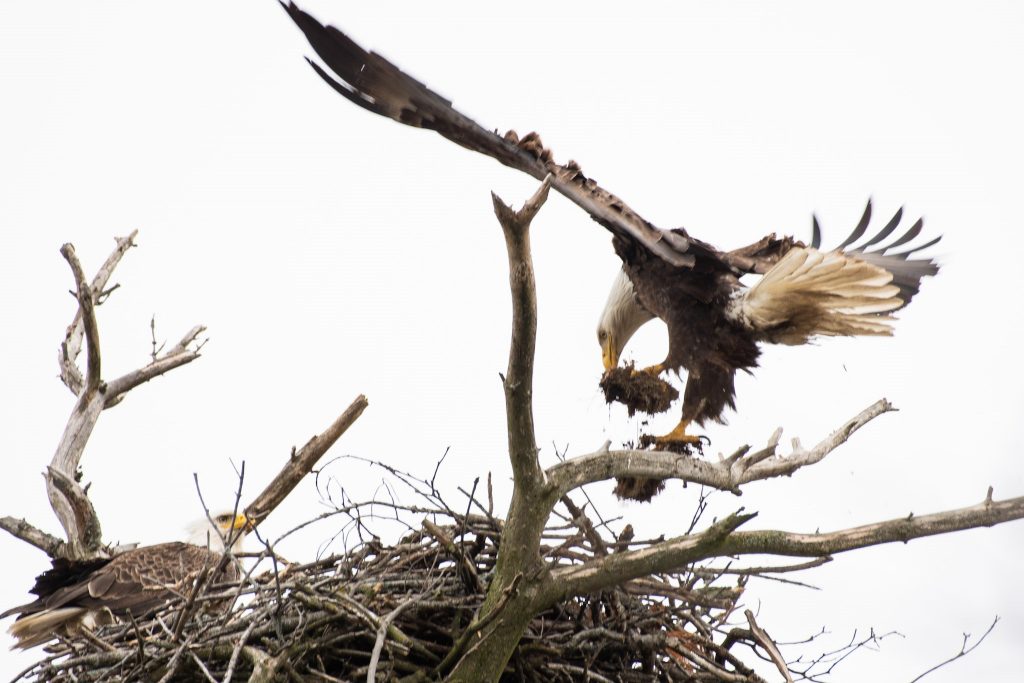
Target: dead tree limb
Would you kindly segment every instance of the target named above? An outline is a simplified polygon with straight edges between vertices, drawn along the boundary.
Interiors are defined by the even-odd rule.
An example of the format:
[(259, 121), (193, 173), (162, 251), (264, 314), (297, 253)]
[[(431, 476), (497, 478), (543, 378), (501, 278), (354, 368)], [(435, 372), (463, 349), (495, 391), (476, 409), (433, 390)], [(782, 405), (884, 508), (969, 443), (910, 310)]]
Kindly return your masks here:
[(578, 566), (557, 569), (552, 572), (552, 600), (556, 601), (565, 596), (591, 593), (637, 578), (671, 570), (712, 558), (753, 554), (819, 558), (870, 546), (909, 541), (918, 538), (985, 526), (991, 526), (1024, 517), (1024, 496), (1001, 501), (985, 500), (974, 506), (921, 516), (915, 515), (827, 533), (802, 534), (777, 530), (735, 531), (755, 516), (736, 513), (718, 522), (702, 533), (676, 537), (646, 548), (605, 556)]
[(529, 235), (530, 224), (547, 199), (550, 182), (549, 177), (519, 211), (514, 211), (492, 192), (492, 200), (495, 213), (502, 226), (507, 248), (509, 267), (509, 281), (512, 297), (512, 332), (507, 372), (503, 379), (506, 405), (509, 451), (515, 482), (527, 493), (531, 493), (542, 483), (544, 476), (538, 463), (532, 407), (533, 369), (536, 343), (537, 321), (537, 298)]
[(909, 683), (916, 683), (935, 671), (970, 653), (982, 643), (992, 631), (1000, 620), (997, 615), (992, 622), (981, 636), (977, 638), (973, 644), (968, 645), (971, 637), (970, 633), (963, 633), (963, 638), (960, 650), (957, 654), (933, 666), (910, 681)]
[(309, 473), (323, 455), (348, 429), (362, 413), (368, 405), (366, 397), (360, 394), (340, 416), (322, 433), (312, 438), (298, 451), (293, 450), (289, 459), (278, 474), (256, 498), (245, 508), (245, 513), (252, 521), (254, 527), (264, 520), (289, 494), (304, 476)]
[[(76, 397), (80, 395), (83, 387), (83, 379), (76, 363), (85, 333), (82, 309), (80, 305), (72, 322), (67, 329), (64, 340), (59, 348), (58, 359), (62, 381)], [(89, 286), (94, 304), (98, 306), (110, 291), (105, 288), (114, 270), (127, 250), (134, 246), (134, 239), (139, 231), (135, 230), (126, 237), (115, 238), (117, 246), (100, 268)]]
[(75, 317), (81, 321), (87, 346), (87, 371), (84, 388), (88, 392), (96, 391), (99, 387), (101, 371), (99, 336), (98, 327), (95, 315), (95, 306), (92, 289), (85, 280), (84, 272), (75, 252), (73, 245), (67, 243), (62, 246), (60, 252), (68, 262), (73, 274), (76, 285), (76, 297), (79, 303), (79, 315)]
[(80, 393), (55, 454), (45, 475), (48, 495), (52, 508), (65, 531), (68, 545), (63, 548), (71, 559), (80, 559), (101, 556), (102, 535), (98, 518), (83, 489), (77, 484), (79, 463), (85, 447), (105, 402), (105, 387), (101, 386), (101, 367), (98, 325), (96, 320), (92, 288), (86, 283), (83, 270), (72, 245), (68, 243), (62, 246), (61, 253), (68, 262), (75, 280), (79, 312), (75, 319), (81, 322), (87, 350), (87, 371)]
[(752, 453), (749, 446), (740, 447), (731, 455), (716, 462), (692, 456), (662, 451), (634, 450), (610, 450), (606, 447), (592, 453), (563, 461), (548, 468), (545, 474), (561, 494), (587, 484), (624, 476), (660, 479), (676, 479), (708, 486), (741, 495), (740, 485), (754, 481), (790, 475), (799, 469), (817, 463), (842, 444), (859, 429), (881, 414), (896, 410), (887, 400), (881, 399), (862, 411), (809, 450), (804, 449), (798, 440), (794, 440), (792, 452), (786, 457), (777, 454), (781, 428), (773, 434), (765, 448)]
[[(45, 475), (48, 499), (65, 533), (67, 541), (61, 541), (25, 521), (5, 517), (0, 526), (17, 537), (47, 552), (50, 557), (85, 559), (108, 555), (103, 547), (100, 522), (84, 488), (80, 485), (81, 475), (79, 468), (86, 444), (102, 411), (118, 403), (131, 389), (174, 368), (190, 362), (198, 357), (197, 338), (205, 328), (196, 326), (170, 351), (146, 366), (107, 383), (102, 380), (101, 348), (96, 308), (112, 290), (106, 288), (113, 271), (129, 248), (133, 247), (137, 231), (117, 239), (115, 248), (89, 284), (72, 244), (64, 244), (60, 250), (73, 274), (78, 308), (61, 344), (58, 356), (61, 379), (78, 398)], [(87, 353), (85, 376), (76, 363), (84, 341)]]
[(536, 611), (533, 603), (545, 578), (539, 552), (540, 539), (551, 509), (558, 498), (539, 464), (532, 410), (532, 393), (537, 324), (536, 288), (530, 248), (529, 230), (531, 222), (547, 198), (551, 178), (546, 178), (534, 195), (516, 212), (492, 193), (494, 210), (504, 234), (508, 255), (512, 310), (512, 330), (507, 373), (503, 377), (509, 450), (514, 486), (494, 573), (479, 618), (482, 624), (476, 641), (456, 663), (447, 680), (471, 682), (497, 679), (518, 643), (524, 630)]
[(62, 556), (65, 543), (62, 539), (47, 533), (37, 528), (22, 518), (16, 518), (9, 516), (0, 517), (0, 528), (19, 539), (41, 550), (50, 557)]
[(787, 683), (794, 683), (794, 680), (785, 661), (778, 647), (774, 641), (769, 635), (757, 622), (752, 611), (748, 609), (743, 612), (749, 625), (755, 641), (765, 650), (771, 660), (784, 678)]
[(118, 403), (128, 391), (161, 375), (173, 369), (196, 360), (200, 355), (199, 348), (202, 344), (198, 338), (206, 330), (206, 326), (198, 325), (187, 332), (175, 346), (145, 366), (124, 375), (107, 383), (105, 408), (109, 408)]

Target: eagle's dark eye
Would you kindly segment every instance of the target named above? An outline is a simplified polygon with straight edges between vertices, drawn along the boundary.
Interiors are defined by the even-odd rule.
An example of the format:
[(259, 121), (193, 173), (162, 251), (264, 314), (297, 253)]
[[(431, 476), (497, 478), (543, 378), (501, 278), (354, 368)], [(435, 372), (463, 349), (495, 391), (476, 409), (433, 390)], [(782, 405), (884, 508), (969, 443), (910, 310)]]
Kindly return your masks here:
[(598, 337), (599, 341), (603, 342), (607, 337), (607, 333), (603, 330), (602, 330), (598, 332)]

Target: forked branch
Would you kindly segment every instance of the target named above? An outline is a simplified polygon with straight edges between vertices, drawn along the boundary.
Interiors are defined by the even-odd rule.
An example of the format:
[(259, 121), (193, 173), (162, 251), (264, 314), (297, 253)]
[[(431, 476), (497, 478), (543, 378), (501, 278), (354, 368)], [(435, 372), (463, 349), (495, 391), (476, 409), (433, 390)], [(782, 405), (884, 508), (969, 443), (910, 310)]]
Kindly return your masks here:
[(552, 179), (546, 177), (539, 189), (517, 212), (492, 193), (495, 214), (503, 230), (508, 254), (510, 287), (512, 299), (512, 328), (508, 368), (502, 379), (505, 396), (508, 445), (513, 478), (513, 491), (506, 522), (502, 532), (494, 573), (480, 612), (477, 640), (455, 664), (447, 680), (466, 683), (497, 680), (535, 612), (535, 597), (544, 579), (539, 549), (544, 526), (558, 497), (547, 481), (539, 463), (532, 409), (532, 394), (537, 325), (537, 299), (529, 236), (530, 224), (546, 200)]
[(741, 496), (740, 486), (749, 482), (781, 476), (787, 476), (804, 467), (817, 463), (845, 442), (856, 431), (881, 414), (896, 410), (887, 400), (882, 398), (851, 419), (809, 450), (804, 449), (798, 440), (794, 440), (792, 453), (784, 457), (777, 453), (781, 432), (781, 428), (772, 435), (765, 448), (751, 453), (749, 446), (743, 446), (731, 455), (716, 462), (691, 456), (663, 451), (635, 450), (610, 450), (606, 448), (558, 463), (549, 468), (546, 473), (548, 478), (561, 494), (587, 484), (624, 476), (660, 479), (677, 479), (728, 491)]
[[(52, 557), (62, 556), (74, 559), (83, 559), (105, 555), (99, 519), (80, 481), (79, 465), (87, 442), (102, 410), (117, 404), (133, 387), (191, 361), (199, 356), (197, 338), (205, 328), (197, 325), (175, 347), (146, 366), (107, 383), (103, 382), (100, 344), (96, 308), (114, 288), (107, 288), (108, 281), (124, 254), (133, 246), (137, 231), (128, 236), (117, 239), (115, 248), (91, 282), (86, 281), (84, 271), (72, 245), (66, 243), (60, 250), (73, 274), (78, 308), (61, 344), (58, 356), (61, 379), (78, 397), (45, 476), (50, 504), (64, 529), (67, 541), (63, 542), (22, 520), (6, 517), (0, 520), (0, 526), (17, 537), (45, 551)], [(86, 372), (84, 377), (76, 362), (84, 340), (87, 352)]]
[(534, 428), (532, 406), (533, 373), (537, 325), (537, 298), (529, 235), (530, 224), (547, 199), (550, 183), (549, 177), (519, 211), (514, 210), (492, 192), (492, 200), (495, 213), (502, 227), (506, 243), (509, 266), (509, 280), (512, 297), (512, 332), (507, 372), (502, 379), (505, 393), (509, 451), (513, 472), (517, 486), (536, 488), (544, 478), (539, 465)]
[[(83, 387), (83, 379), (76, 363), (85, 333), (83, 314), (83, 308), (80, 306), (72, 322), (67, 329), (64, 340), (59, 348), (58, 361), (62, 380), (76, 397), (80, 395)], [(135, 246), (134, 239), (139, 231), (135, 230), (126, 237), (115, 238), (117, 246), (100, 268), (88, 287), (92, 295), (92, 303), (98, 306), (115, 287), (107, 290), (106, 286), (114, 270), (127, 250)], [(74, 258), (71, 266), (73, 270), (78, 258)], [(69, 244), (64, 247), (71, 249), (73, 256), (73, 247)], [(76, 292), (78, 280), (76, 275)], [(80, 264), (77, 269), (81, 272)]]

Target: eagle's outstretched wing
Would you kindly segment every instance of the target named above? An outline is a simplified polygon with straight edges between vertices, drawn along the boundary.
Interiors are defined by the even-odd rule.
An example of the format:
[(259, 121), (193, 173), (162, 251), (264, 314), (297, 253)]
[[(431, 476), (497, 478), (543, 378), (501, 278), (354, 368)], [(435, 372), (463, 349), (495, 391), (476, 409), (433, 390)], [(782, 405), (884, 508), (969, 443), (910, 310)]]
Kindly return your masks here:
[(551, 174), (551, 186), (586, 211), (596, 221), (617, 236), (636, 242), (671, 264), (683, 267), (693, 266), (697, 258), (713, 258), (744, 272), (743, 264), (755, 263), (745, 256), (734, 264), (728, 255), (689, 238), (685, 231), (660, 229), (638, 215), (621, 200), (584, 175), (578, 164), (571, 161), (564, 165), (555, 163), (534, 132), (520, 138), (512, 131), (503, 135), (487, 130), (452, 107), (451, 103), (376, 53), (366, 51), (337, 28), (324, 25), (291, 2), (281, 3), (284, 8), (302, 31), (317, 54), (334, 76), (312, 60), (308, 60), (316, 72), (339, 93), (360, 107), (407, 125), (433, 130), (462, 146), (494, 158), (503, 164), (542, 180)]

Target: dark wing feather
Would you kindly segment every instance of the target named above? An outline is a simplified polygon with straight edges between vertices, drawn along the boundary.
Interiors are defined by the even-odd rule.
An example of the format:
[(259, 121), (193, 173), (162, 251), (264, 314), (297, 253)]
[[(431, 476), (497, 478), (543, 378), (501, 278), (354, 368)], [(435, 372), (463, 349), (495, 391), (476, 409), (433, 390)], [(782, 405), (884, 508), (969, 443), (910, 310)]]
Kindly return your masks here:
[[(941, 240), (941, 235), (922, 244), (898, 253), (887, 253), (893, 248), (907, 244), (920, 235), (923, 228), (923, 218), (919, 219), (902, 235), (889, 245), (870, 251), (865, 249), (884, 240), (896, 230), (903, 216), (902, 206), (880, 231), (861, 245), (853, 248), (847, 248), (866, 232), (867, 224), (864, 217), (870, 218), (871, 204), (870, 199), (865, 212), (852, 234), (837, 249), (857, 255), (860, 259), (889, 271), (893, 276), (892, 283), (898, 287), (904, 307), (919, 290), (922, 279), (927, 276), (934, 276), (939, 270), (938, 264), (931, 258), (909, 258), (916, 252), (932, 246)], [(813, 222), (814, 235), (820, 237), (820, 230), (816, 218)]]
[(889, 250), (907, 243), (911, 241), (919, 235), (923, 227), (923, 218), (919, 218), (906, 233), (889, 245), (883, 248), (879, 249), (879, 253), (884, 253)]
[(64, 558), (57, 558), (51, 561), (51, 568), (36, 578), (36, 582), (30, 592), (40, 597), (45, 597), (51, 595), (61, 588), (77, 584), (84, 580), (111, 561), (109, 558), (101, 558), (90, 560), (71, 560)]
[(89, 577), (112, 560), (105, 558), (86, 560), (69, 560), (65, 558), (56, 558), (51, 561), (51, 568), (36, 577), (35, 583), (29, 592), (39, 597), (31, 603), (16, 606), (0, 613), (0, 619), (16, 614), (33, 614), (47, 609), (46, 601), (59, 591), (68, 592), (76, 587), (83, 593)]
[(851, 233), (836, 249), (841, 250), (855, 242), (863, 235), (866, 230), (871, 218), (872, 208), (871, 200), (869, 199), (866, 205), (865, 209), (859, 222)]
[[(794, 246), (804, 246), (802, 243), (789, 236), (777, 237), (773, 232), (752, 244), (720, 255), (722, 259), (742, 273), (753, 273), (764, 274), (772, 267)], [(820, 230), (817, 236), (820, 241)]]
[(692, 268), (697, 257), (718, 255), (717, 250), (699, 249), (697, 255), (685, 232), (666, 238), (666, 232), (640, 217), (621, 200), (586, 177), (574, 161), (562, 166), (554, 162), (535, 134), (528, 135), (521, 141), (511, 132), (505, 136), (487, 130), (453, 108), (451, 103), (379, 55), (365, 50), (334, 26), (325, 26), (291, 2), (281, 4), (305, 35), (313, 49), (332, 73), (311, 62), (317, 73), (345, 98), (363, 108), (407, 125), (433, 130), (462, 146), (491, 157), (503, 164), (541, 180), (551, 175), (551, 186), (586, 211), (593, 219), (618, 237), (635, 241), (672, 265)]
[[(896, 254), (891, 254), (894, 256), (905, 258), (918, 251), (920, 251), (932, 246), (939, 242), (943, 237), (940, 235), (920, 245)], [(893, 245), (887, 248), (891, 249)]]
[(900, 207), (883, 229), (872, 238), (863, 244), (860, 248), (863, 250), (887, 238), (895, 229), (901, 221), (903, 212), (903, 207)]

